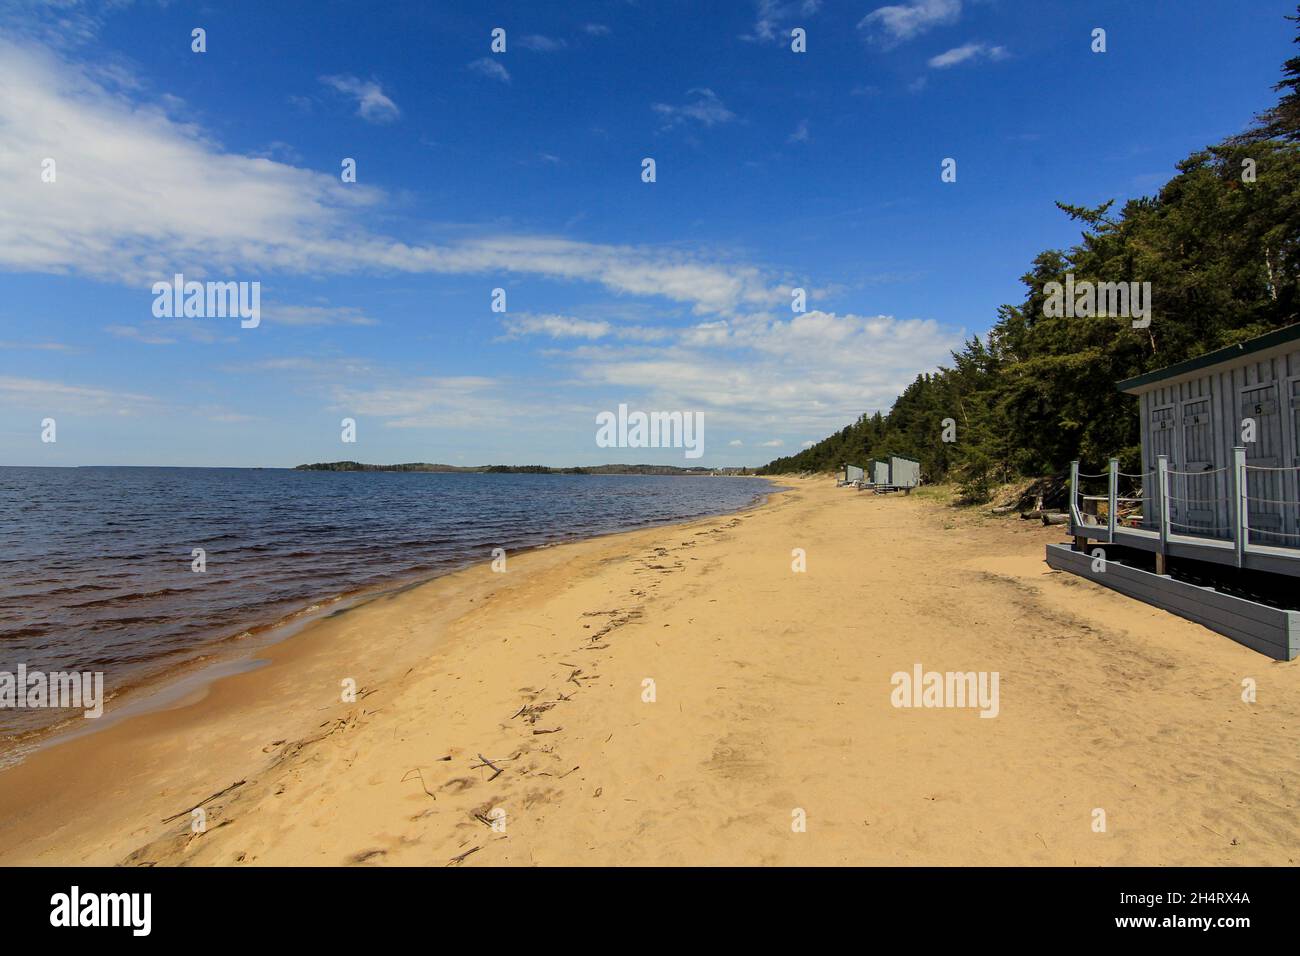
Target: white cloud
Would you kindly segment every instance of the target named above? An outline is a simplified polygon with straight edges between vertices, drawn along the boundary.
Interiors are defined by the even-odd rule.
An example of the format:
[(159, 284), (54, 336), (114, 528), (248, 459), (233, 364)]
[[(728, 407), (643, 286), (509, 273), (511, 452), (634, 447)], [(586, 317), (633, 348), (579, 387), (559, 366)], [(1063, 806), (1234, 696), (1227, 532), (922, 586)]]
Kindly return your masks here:
[(220, 344), (231, 344), (238, 341), (237, 337), (228, 333), (226, 329), (212, 320), (196, 318), (180, 318), (171, 320), (146, 319), (135, 325), (111, 324), (103, 330), (119, 338), (127, 339), (150, 345), (175, 345), (183, 340), (205, 345)]
[(105, 331), (117, 337), (129, 339), (150, 345), (176, 345), (180, 340), (172, 336), (156, 332), (152, 332), (138, 326), (114, 324), (105, 327)]
[(594, 341), (609, 334), (611, 327), (608, 322), (577, 319), (566, 316), (551, 314), (535, 314), (525, 313), (505, 319), (505, 323), (509, 337), (518, 337), (530, 334), (540, 334), (555, 338), (584, 338)]
[(935, 322), (810, 311), (786, 320), (754, 313), (721, 323), (655, 329), (664, 336), (654, 346), (621, 338), (622, 327), (611, 322), (608, 333), (569, 316), (518, 316), (519, 327), (549, 343), (540, 353), (558, 368), (559, 379), (511, 381), (476, 375), (412, 378), (399, 368), (380, 366), (362, 358), (285, 356), (227, 369), (252, 374), (294, 375), (339, 411), (369, 417), (390, 428), (498, 428), (570, 435), (588, 428), (593, 412), (622, 400), (638, 407), (703, 411), (710, 428), (741, 432), (762, 429), (775, 441), (798, 444), (806, 434), (826, 434), (843, 427), (865, 411), (886, 410), (920, 370), (936, 368), (962, 340), (960, 332), (944, 331)]
[(583, 31), (592, 36), (606, 36), (611, 34), (611, 29), (607, 26), (603, 24), (593, 23), (588, 23), (583, 26)]
[(262, 320), (275, 324), (291, 326), (325, 326), (340, 325), (371, 326), (379, 324), (377, 320), (366, 315), (359, 308), (342, 306), (300, 305), (282, 305), (274, 303), (268, 303), (262, 307)]
[(511, 83), (511, 75), (504, 65), (492, 57), (484, 57), (467, 64), (469, 69), (491, 79), (495, 79), (505, 83)]
[(928, 60), (929, 67), (940, 69), (946, 68), (977, 59), (986, 59), (992, 61), (1004, 60), (1008, 54), (1003, 46), (989, 46), (985, 44), (972, 42), (949, 50), (933, 57)]
[(449, 376), (402, 380), (376, 385), (336, 385), (331, 390), (335, 408), (355, 415), (379, 419), (389, 428), (479, 428), (508, 425), (517, 428), (522, 410), (530, 404), (517, 401), (517, 391), (510, 383), (486, 377), (472, 376)]
[(276, 358), (266, 359), (245, 363), (223, 365), (220, 370), (227, 372), (260, 374), (264, 372), (297, 373), (325, 381), (335, 381), (341, 378), (361, 379), (372, 376), (390, 376), (388, 370), (380, 369), (368, 360), (354, 357), (335, 357), (284, 356)]
[(738, 439), (732, 439), (728, 444), (729, 447), (742, 447), (744, 442)]
[(709, 127), (733, 121), (737, 118), (722, 102), (712, 89), (704, 88), (696, 88), (687, 91), (687, 97), (694, 97), (690, 102), (677, 106), (661, 103), (652, 104), (652, 109), (666, 118), (666, 124), (671, 127), (687, 120), (693, 120)]
[(373, 80), (362, 80), (350, 75), (320, 76), (320, 82), (357, 101), (357, 115), (369, 122), (379, 124), (390, 123), (400, 117), (400, 111), (396, 104), (383, 91), (379, 83)]
[(773, 439), (761, 443), (759, 447), (770, 448), (778, 448), (784, 446), (784, 441), (781, 439)]
[(153, 397), (140, 394), (46, 380), (6, 376), (0, 376), (0, 402), (7, 406), (35, 409), (57, 418), (58, 414), (101, 414), (130, 415), (149, 409), (156, 409), (158, 403)]
[(940, 328), (935, 322), (813, 311), (785, 320), (756, 315), (672, 330), (672, 339), (651, 349), (635, 345), (604, 344), (578, 347), (556, 357), (568, 357), (576, 381), (596, 387), (615, 388), (654, 407), (702, 410), (711, 422), (739, 429), (763, 427), (791, 436), (827, 432), (840, 428), (868, 409), (887, 409), (921, 369), (938, 367), (961, 342), (960, 334)]
[(809, 141), (809, 125), (807, 119), (800, 121), (796, 128), (787, 139), (787, 143), (803, 143)]
[[(268, 274), (530, 274), (557, 280), (596, 283), (617, 294), (663, 298), (688, 305), (698, 315), (769, 306), (777, 300), (773, 282), (759, 269), (677, 249), (596, 244), (543, 236), (492, 236), (419, 246), (367, 230), (360, 222), (361, 213), (386, 207), (387, 196), (375, 187), (341, 183), (338, 176), (226, 151), (195, 125), (174, 119), (165, 108), (108, 91), (80, 68), (49, 52), (0, 39), (0, 252), (0, 267), (19, 272), (67, 273), (138, 286), (145, 295), (153, 281), (184, 271), (187, 277), (261, 280)], [(48, 156), (57, 160), (57, 182), (40, 182), (40, 159)]]
[(800, 447), (804, 449), (810, 448), (814, 446), (817, 442), (810, 440), (808, 440), (801, 443)]
[(756, 19), (751, 33), (743, 36), (745, 40), (769, 42), (789, 39), (790, 28), (805, 25), (794, 21), (796, 17), (807, 17), (816, 14), (821, 5), (820, 0), (792, 0), (788, 3), (783, 0), (756, 0)]
[(897, 43), (911, 39), (939, 26), (955, 23), (959, 19), (962, 7), (961, 0), (909, 0), (900, 4), (881, 7), (866, 15), (859, 23), (859, 29), (873, 31), (888, 42)]
[(523, 48), (537, 52), (553, 52), (563, 49), (567, 46), (567, 42), (540, 35), (527, 35), (514, 40), (515, 44)]
[(682, 331), (680, 335), (681, 343), (688, 347), (697, 347), (720, 346), (727, 344), (731, 337), (731, 326), (725, 321), (712, 321), (698, 324)]
[(100, 11), (93, 11), (80, 0), (6, 0), (0, 7), (0, 20), (6, 33), (29, 36), (56, 47), (73, 46), (94, 41), (103, 26), (103, 13), (107, 11), (107, 5), (102, 6)]

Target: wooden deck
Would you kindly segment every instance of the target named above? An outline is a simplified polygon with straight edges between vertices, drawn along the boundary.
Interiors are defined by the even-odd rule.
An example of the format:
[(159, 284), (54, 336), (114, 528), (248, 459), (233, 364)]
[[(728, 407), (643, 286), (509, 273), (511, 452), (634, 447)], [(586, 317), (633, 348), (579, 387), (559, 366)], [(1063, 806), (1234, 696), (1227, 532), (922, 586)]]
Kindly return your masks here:
[[(1164, 456), (1160, 457), (1155, 476), (1143, 476), (1144, 498), (1125, 499), (1118, 494), (1119, 481), (1122, 476), (1114, 459), (1109, 475), (1080, 475), (1077, 462), (1073, 463), (1071, 477), (1070, 532), (1081, 547), (1091, 542), (1108, 543), (1154, 553), (1158, 557), (1156, 570), (1163, 570), (1166, 557), (1203, 561), (1208, 563), (1300, 577), (1300, 547), (1260, 542), (1260, 538), (1282, 540), (1282, 532), (1273, 528), (1258, 529), (1251, 522), (1257, 516), (1249, 473), (1242, 448), (1237, 450), (1236, 460), (1229, 474), (1231, 490), (1227, 498), (1226, 536), (1207, 532), (1186, 533), (1178, 530), (1179, 523), (1172, 517), (1178, 496), (1169, 494), (1170, 476)], [(1142, 502), (1144, 512), (1140, 526), (1129, 526), (1119, 518), (1120, 505), (1124, 502)], [(1108, 479), (1107, 495), (1085, 495), (1079, 492), (1081, 479)]]

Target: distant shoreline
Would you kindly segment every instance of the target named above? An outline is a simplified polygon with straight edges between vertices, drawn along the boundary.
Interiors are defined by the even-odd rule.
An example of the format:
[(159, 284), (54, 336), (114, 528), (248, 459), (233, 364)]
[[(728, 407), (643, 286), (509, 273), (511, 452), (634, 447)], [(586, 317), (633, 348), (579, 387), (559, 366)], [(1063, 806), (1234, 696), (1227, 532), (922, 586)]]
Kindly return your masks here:
[(383, 465), (369, 464), (352, 461), (336, 461), (297, 465), (293, 470), (355, 472), (409, 472), (440, 473), (598, 475), (705, 475), (750, 476), (756, 472), (748, 467), (736, 468), (683, 467), (667, 465), (638, 464), (634, 465), (610, 464), (595, 466), (576, 466), (556, 467), (537, 465), (496, 465), (456, 466), (447, 464), (418, 462)]
[(591, 475), (706, 476), (751, 477), (759, 475), (755, 467), (682, 467), (666, 465), (630, 465), (608, 464), (596, 466), (569, 466), (557, 467), (534, 465), (518, 466), (502, 465), (455, 466), (436, 463), (408, 463), (388, 465), (376, 465), (349, 461), (345, 462), (324, 462), (291, 466), (240, 465), (78, 464), (59, 465), (45, 464), (0, 464), (0, 469), (111, 469), (238, 470), (268, 471), (406, 472), (426, 473)]

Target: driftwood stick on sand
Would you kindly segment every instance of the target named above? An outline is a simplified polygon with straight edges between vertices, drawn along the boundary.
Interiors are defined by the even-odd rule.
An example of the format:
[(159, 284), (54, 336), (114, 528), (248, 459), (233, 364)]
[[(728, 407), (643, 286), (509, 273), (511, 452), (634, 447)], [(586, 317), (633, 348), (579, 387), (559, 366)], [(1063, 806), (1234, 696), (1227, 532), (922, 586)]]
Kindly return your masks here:
[(497, 776), (504, 772), (504, 768), (499, 768), (480, 753), (476, 755), (483, 762), (470, 768), (473, 769), (478, 769), (482, 767), (489, 767), (495, 771), (493, 775), (489, 778), (489, 782), (496, 779)]
[(477, 846), (451, 859), (445, 866), (456, 866), (463, 862), (467, 857), (482, 848)]
[(436, 801), (436, 795), (429, 790), (423, 778), (421, 770), (418, 767), (408, 771), (399, 782), (404, 782), (410, 778), (413, 773), (419, 780), (425, 793)]
[(246, 780), (241, 780), (224, 789), (212, 794), (203, 800), (189, 808), (169, 817), (163, 819), (162, 822), (168, 823), (180, 818), (193, 811), (245, 784)]

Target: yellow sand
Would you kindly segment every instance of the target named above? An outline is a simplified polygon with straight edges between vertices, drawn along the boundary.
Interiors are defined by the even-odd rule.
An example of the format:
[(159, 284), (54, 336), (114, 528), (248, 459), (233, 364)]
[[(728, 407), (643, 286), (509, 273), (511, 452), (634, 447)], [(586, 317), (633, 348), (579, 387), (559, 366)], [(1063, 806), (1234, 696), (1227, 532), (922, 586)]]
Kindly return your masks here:
[[(1300, 855), (1300, 673), (1183, 620), (1045, 567), (1042, 546), (1062, 533), (1034, 523), (955, 512), (927, 499), (862, 495), (817, 478), (748, 513), (572, 544), (511, 558), (505, 575), (483, 566), (373, 602), (314, 626), (271, 650), (269, 667), (220, 681), (196, 699), (50, 748), (0, 776), (0, 863), (329, 864), (467, 865), (549, 864), (1294, 864)], [(987, 720), (971, 709), (899, 709), (891, 705), (891, 675), (919, 664), (936, 671), (998, 671), (1001, 712)], [(190, 807), (243, 781), (205, 804), (206, 832), (192, 835)], [(345, 677), (361, 688), (356, 704), (339, 700)], [(792, 572), (792, 548), (806, 550), (807, 572)], [(1243, 679), (1257, 682), (1257, 703), (1242, 701)]]

